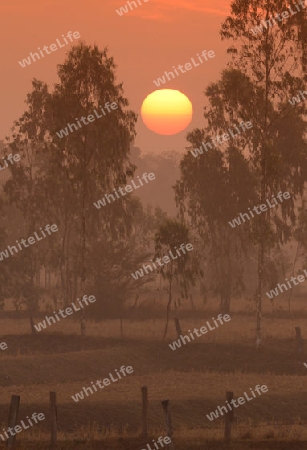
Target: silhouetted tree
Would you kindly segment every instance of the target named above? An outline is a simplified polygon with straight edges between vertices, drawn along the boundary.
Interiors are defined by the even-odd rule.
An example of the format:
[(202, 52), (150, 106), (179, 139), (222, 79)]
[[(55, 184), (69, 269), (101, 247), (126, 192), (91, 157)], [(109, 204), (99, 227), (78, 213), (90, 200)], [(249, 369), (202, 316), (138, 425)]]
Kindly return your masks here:
[[(172, 290), (174, 281), (178, 282), (183, 293), (182, 297), (187, 298), (189, 285), (193, 278), (193, 272), (189, 266), (188, 268), (189, 255), (188, 251), (184, 255), (181, 251), (180, 256), (177, 255), (175, 250), (180, 247), (181, 244), (189, 244), (189, 232), (187, 227), (182, 223), (172, 219), (167, 219), (164, 223), (160, 225), (155, 237), (155, 258), (161, 258), (164, 256), (168, 256), (171, 261), (158, 268), (163, 278), (168, 280), (168, 301), (166, 311), (166, 322), (163, 337), (164, 340), (167, 335), (170, 308), (172, 301)], [(170, 251), (177, 258), (175, 259), (169, 256)]]
[[(127, 211), (124, 198), (116, 199), (114, 208), (103, 207), (100, 212), (92, 204), (107, 193), (126, 184), (128, 178), (132, 176), (135, 168), (129, 161), (130, 145), (135, 135), (136, 114), (126, 109), (128, 101), (123, 95), (122, 84), (115, 84), (115, 65), (112, 57), (108, 57), (107, 49), (99, 50), (97, 46), (92, 47), (81, 43), (70, 50), (64, 63), (58, 66), (60, 83), (55, 86), (54, 92), (50, 94), (46, 84), (37, 80), (33, 80), (33, 90), (27, 97), (27, 110), (15, 124), (12, 148), (21, 154), (22, 159), (19, 167), (12, 166), (12, 178), (7, 184), (6, 189), (11, 201), (19, 207), (24, 216), (29, 235), (46, 220), (58, 225), (59, 231), (53, 244), (49, 244), (48, 251), (42, 256), (51, 266), (64, 268), (62, 275), (65, 303), (87, 289), (86, 284), (89, 248), (102, 233), (109, 237), (123, 237), (131, 227), (132, 216)], [(117, 104), (119, 108), (70, 133), (61, 140), (55, 133), (82, 116), (86, 117), (107, 102)], [(38, 251), (38, 246), (34, 246), (34, 253)]]
[[(207, 261), (206, 280), (206, 290), (210, 289), (220, 297), (220, 310), (224, 313), (229, 313), (232, 293), (240, 293), (244, 289), (243, 270), (247, 255), (249, 255), (248, 229), (238, 227), (238, 231), (234, 232), (228, 222), (237, 216), (241, 212), (247, 209), (253, 200), (254, 195), (253, 191), (255, 182), (250, 172), (248, 164), (239, 150), (232, 141), (224, 152), (213, 147), (195, 158), (189, 151), (183, 158), (181, 164), (181, 177), (175, 188), (177, 203), (181, 217), (186, 217), (192, 227), (201, 238), (202, 242), (203, 255), (200, 255), (199, 261)], [(201, 147), (202, 142), (210, 142), (208, 132), (226, 131), (224, 122), (216, 119), (212, 123), (208, 120), (209, 126), (204, 130), (197, 129), (187, 135), (187, 139), (194, 148)], [(214, 104), (215, 99), (211, 97), (211, 92), (218, 89), (210, 85), (206, 91), (210, 102)], [(244, 148), (248, 142), (248, 136), (240, 138), (240, 143)], [(225, 83), (225, 73), (220, 83)]]
[[(255, 33), (251, 29), (285, 10), (290, 6), (294, 7), (295, 2), (286, 0), (234, 0), (231, 5), (231, 14), (222, 25), (221, 33), (222, 39), (231, 39), (235, 43), (227, 50), (231, 56), (230, 67), (239, 70), (247, 80), (244, 85), (235, 83), (228, 96), (230, 102), (222, 106), (218, 105), (215, 110), (227, 120), (248, 114), (253, 125), (252, 134), (253, 141), (249, 149), (249, 159), (258, 180), (258, 204), (262, 204), (277, 191), (290, 192), (292, 199), (281, 205), (281, 216), (271, 209), (260, 215), (255, 222), (257, 228), (254, 235), (258, 246), (257, 328), (256, 344), (258, 349), (262, 342), (261, 327), (262, 303), (265, 255), (271, 246), (271, 238), (275, 229), (275, 243), (288, 238), (290, 233), (286, 226), (286, 219), (290, 218), (294, 222), (294, 200), (296, 195), (302, 195), (303, 185), (306, 178), (306, 144), (303, 138), (306, 126), (301, 117), (306, 110), (306, 105), (300, 105), (292, 108), (286, 100), (303, 87), (306, 80), (307, 54), (307, 30), (306, 9), (280, 21), (275, 18), (275, 25), (263, 27), (262, 32)], [(240, 101), (235, 101), (238, 89), (242, 92)]]

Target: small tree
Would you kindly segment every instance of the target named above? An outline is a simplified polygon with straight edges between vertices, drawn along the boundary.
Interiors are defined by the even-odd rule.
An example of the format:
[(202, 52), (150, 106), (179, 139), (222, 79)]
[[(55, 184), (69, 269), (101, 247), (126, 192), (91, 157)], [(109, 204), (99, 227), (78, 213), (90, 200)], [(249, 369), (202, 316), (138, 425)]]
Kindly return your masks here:
[[(176, 260), (170, 259), (170, 263), (166, 264), (159, 268), (159, 270), (162, 275), (163, 279), (168, 280), (168, 301), (166, 311), (166, 322), (163, 337), (164, 340), (167, 335), (169, 319), (169, 314), (172, 301), (172, 292), (174, 279), (179, 283), (183, 297), (187, 298), (190, 284), (192, 280), (193, 282), (192, 271), (187, 265), (189, 258), (188, 252), (187, 254), (181, 254)], [(176, 255), (175, 249), (182, 244), (189, 244), (189, 235), (188, 228), (182, 223), (172, 219), (167, 219), (159, 228), (155, 237), (155, 258), (159, 257), (168, 256), (167, 253), (171, 252)]]

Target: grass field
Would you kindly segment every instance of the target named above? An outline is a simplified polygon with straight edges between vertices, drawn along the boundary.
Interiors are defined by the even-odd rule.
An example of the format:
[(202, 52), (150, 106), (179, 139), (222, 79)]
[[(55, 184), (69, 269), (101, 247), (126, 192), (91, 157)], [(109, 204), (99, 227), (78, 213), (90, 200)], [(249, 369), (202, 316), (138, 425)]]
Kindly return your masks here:
[[(140, 320), (124, 320), (124, 340), (119, 339), (119, 321), (87, 322), (85, 338), (79, 336), (79, 324), (71, 320), (65, 320), (34, 336), (29, 334), (28, 320), (3, 317), (0, 321), (2, 340), (8, 343), (8, 350), (0, 352), (0, 408), (1, 428), (5, 428), (11, 394), (21, 395), (19, 421), (34, 412), (44, 412), (46, 420), (19, 435), (20, 448), (48, 448), (49, 430), (48, 413), (49, 391), (57, 392), (59, 440), (63, 449), (143, 449), (151, 439), (165, 434), (161, 400), (170, 399), (176, 449), (223, 449), (223, 420), (219, 418), (211, 422), (205, 416), (225, 402), (225, 391), (233, 391), (236, 398), (257, 385), (267, 384), (269, 391), (236, 409), (232, 434), (234, 441), (231, 448), (238, 449), (252, 448), (307, 449), (307, 369), (303, 364), (307, 358), (297, 358), (294, 327), (300, 326), (304, 338), (306, 318), (301, 302), (293, 320), (282, 310), (272, 316), (269, 307), (263, 318), (264, 338), (263, 347), (256, 353), (254, 343), (255, 316), (237, 308), (231, 321), (175, 351), (168, 346), (176, 337), (172, 320), (167, 341), (161, 341), (164, 319)], [(94, 381), (105, 378), (123, 365), (133, 367), (135, 373), (76, 403), (70, 397)], [(149, 405), (148, 425), (150, 437), (145, 441), (139, 438), (141, 430), (141, 388), (144, 384), (148, 387)], [(183, 331), (200, 327), (214, 315), (199, 311), (180, 321)]]

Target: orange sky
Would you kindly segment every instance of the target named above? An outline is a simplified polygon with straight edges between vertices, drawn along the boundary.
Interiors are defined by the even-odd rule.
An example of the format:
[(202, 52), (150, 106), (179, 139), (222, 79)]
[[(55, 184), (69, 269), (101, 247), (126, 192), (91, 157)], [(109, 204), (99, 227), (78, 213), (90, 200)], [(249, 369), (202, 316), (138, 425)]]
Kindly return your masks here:
[(125, 95), (129, 100), (131, 108), (139, 114), (143, 99), (156, 88), (153, 81), (162, 75), (166, 70), (171, 71), (173, 65), (184, 64), (204, 50), (215, 52), (215, 58), (175, 78), (160, 87), (178, 89), (188, 96), (193, 104), (194, 114), (193, 120), (186, 130), (174, 136), (160, 136), (147, 129), (142, 122), (140, 115), (138, 120), (136, 144), (143, 152), (182, 149), (187, 145), (185, 138), (187, 132), (203, 124), (202, 113), (204, 102), (203, 90), (208, 83), (217, 79), (226, 62), (225, 43), (221, 43), (219, 35), (220, 25), (228, 13), (230, 0), (149, 0), (133, 10), (120, 17), (115, 10), (127, 4), (127, 0), (12, 0), (0, 4), (1, 66), (1, 106), (0, 139), (4, 138), (10, 131), (13, 121), (18, 118), (24, 110), (24, 100), (31, 87), (31, 81), (34, 77), (49, 83), (57, 82), (56, 65), (64, 61), (65, 54), (71, 45), (65, 46), (24, 68), (17, 63), (39, 47), (48, 46), (69, 31), (79, 31), (82, 40), (89, 44), (96, 44), (100, 47), (109, 46), (109, 56), (113, 56), (117, 65), (117, 82), (124, 82)]

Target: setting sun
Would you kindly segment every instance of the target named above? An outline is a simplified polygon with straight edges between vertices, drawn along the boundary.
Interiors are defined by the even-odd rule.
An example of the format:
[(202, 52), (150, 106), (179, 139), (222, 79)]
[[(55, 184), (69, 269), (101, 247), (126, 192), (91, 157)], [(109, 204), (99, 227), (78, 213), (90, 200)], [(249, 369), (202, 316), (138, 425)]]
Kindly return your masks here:
[(188, 98), (184, 94), (177, 90), (169, 89), (160, 89), (162, 90), (157, 90), (148, 95), (143, 102), (141, 110), (141, 115), (144, 123), (149, 129), (159, 134), (166, 135), (173, 135), (178, 133), (186, 128), (192, 120), (192, 104)]

